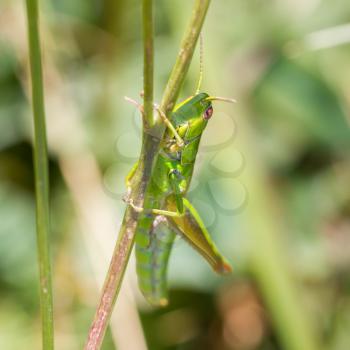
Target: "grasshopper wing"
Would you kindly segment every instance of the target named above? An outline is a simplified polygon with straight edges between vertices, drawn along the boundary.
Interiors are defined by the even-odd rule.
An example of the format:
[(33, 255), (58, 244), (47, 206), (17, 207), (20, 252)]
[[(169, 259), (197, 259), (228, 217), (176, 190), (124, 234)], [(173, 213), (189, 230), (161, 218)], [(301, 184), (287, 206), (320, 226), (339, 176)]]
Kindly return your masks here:
[[(198, 251), (203, 256), (216, 272), (221, 274), (230, 273), (232, 270), (231, 266), (228, 262), (219, 252), (213, 241), (211, 239), (209, 233), (199, 215), (195, 209), (186, 198), (183, 198), (183, 202), (185, 209), (185, 214), (180, 217), (175, 217), (169, 218), (169, 222), (172, 223), (173, 229), (192, 245), (194, 249)], [(170, 199), (168, 202), (168, 210), (176, 211), (176, 202)]]

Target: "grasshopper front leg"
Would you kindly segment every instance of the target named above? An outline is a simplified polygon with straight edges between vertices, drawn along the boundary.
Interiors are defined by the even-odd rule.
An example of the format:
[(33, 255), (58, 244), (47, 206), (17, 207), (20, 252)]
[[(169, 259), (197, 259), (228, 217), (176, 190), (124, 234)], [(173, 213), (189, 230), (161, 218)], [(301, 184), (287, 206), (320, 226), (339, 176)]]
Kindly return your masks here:
[[(179, 147), (182, 148), (185, 144), (183, 140), (176, 130), (175, 128), (166, 115), (160, 108), (157, 104), (154, 104), (154, 108), (158, 113), (161, 118), (161, 119), (166, 126), (173, 133)], [(144, 112), (143, 105), (139, 103), (133, 99), (129, 97), (125, 96), (125, 100), (130, 103), (136, 106), (140, 112), (142, 116), (144, 116)]]
[[(152, 209), (146, 209), (142, 207), (138, 206), (134, 204), (132, 198), (124, 198), (125, 202), (129, 204), (136, 212), (141, 213), (149, 210), (152, 214), (168, 216), (169, 217), (180, 217), (184, 215), (183, 193), (182, 188), (186, 188), (186, 182), (180, 171), (176, 169), (171, 168), (169, 172), (169, 182), (175, 199), (176, 205), (176, 211), (172, 211), (154, 208)], [(126, 180), (128, 184), (128, 179), (133, 176), (133, 171), (136, 171), (137, 163), (127, 176)]]
[(173, 125), (162, 110), (160, 108), (158, 105), (154, 104), (154, 106), (156, 110), (160, 116), (163, 122), (169, 129), (173, 133), (179, 147), (181, 148), (185, 145), (184, 141), (178, 133), (174, 126)]
[(141, 213), (149, 211), (151, 213), (157, 215), (162, 215), (170, 217), (180, 217), (184, 215), (184, 213), (181, 213), (177, 211), (171, 211), (159, 209), (152, 208), (154, 209), (148, 209), (141, 207), (138, 206), (134, 204), (132, 199), (130, 198), (128, 199), (124, 199), (136, 212)]
[(133, 166), (127, 175), (125, 179), (125, 182), (127, 190), (126, 194), (123, 196), (123, 200), (126, 202), (127, 202), (131, 199), (130, 198), (132, 187), (132, 180), (136, 172), (138, 165), (138, 160)]
[(172, 168), (169, 172), (169, 182), (171, 186), (175, 200), (177, 212), (184, 213), (184, 204), (183, 189), (187, 187), (187, 182), (184, 178), (182, 174), (179, 170)]
[(138, 160), (133, 166), (130, 171), (127, 175), (125, 179), (125, 183), (128, 190), (128, 192), (130, 188), (131, 190), (132, 183), (132, 179), (134, 176), (136, 172), (136, 170), (138, 166)]

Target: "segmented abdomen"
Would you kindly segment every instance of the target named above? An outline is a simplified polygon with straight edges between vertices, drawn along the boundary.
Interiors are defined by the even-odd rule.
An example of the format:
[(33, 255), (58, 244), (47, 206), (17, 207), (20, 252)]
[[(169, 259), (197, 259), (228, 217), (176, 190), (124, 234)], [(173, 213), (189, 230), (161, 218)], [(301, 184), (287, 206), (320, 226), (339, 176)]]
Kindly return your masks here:
[(156, 216), (151, 215), (148, 217), (144, 217), (141, 225), (139, 225), (136, 235), (136, 243), (135, 247), (136, 253), (136, 264), (139, 286), (142, 292), (148, 301), (154, 305), (164, 306), (168, 303), (166, 277), (168, 261), (175, 235), (175, 233), (171, 230), (165, 217), (160, 215)]

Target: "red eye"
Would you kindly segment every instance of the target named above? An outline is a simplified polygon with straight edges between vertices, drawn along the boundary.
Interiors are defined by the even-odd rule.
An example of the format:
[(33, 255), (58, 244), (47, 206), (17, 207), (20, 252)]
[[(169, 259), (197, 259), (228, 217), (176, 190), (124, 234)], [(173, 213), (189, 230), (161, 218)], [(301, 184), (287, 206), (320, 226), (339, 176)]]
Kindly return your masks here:
[(211, 105), (210, 107), (207, 108), (204, 113), (203, 117), (205, 120), (209, 120), (211, 117), (213, 113), (213, 109)]

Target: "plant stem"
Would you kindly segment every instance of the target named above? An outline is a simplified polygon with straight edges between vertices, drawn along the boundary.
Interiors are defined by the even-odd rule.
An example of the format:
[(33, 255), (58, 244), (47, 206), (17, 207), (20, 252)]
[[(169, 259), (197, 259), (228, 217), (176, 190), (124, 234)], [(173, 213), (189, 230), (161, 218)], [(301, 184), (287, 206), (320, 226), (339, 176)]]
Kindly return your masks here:
[[(134, 241), (135, 231), (137, 226), (138, 214), (128, 206), (125, 212), (124, 217), (117, 241), (106, 277), (99, 304), (89, 331), (87, 342), (85, 346), (85, 350), (97, 350), (101, 348), (105, 332), (116, 300), (118, 295)], [(160, 108), (167, 113), (172, 110), (189, 67), (202, 26), (206, 15), (210, 0), (196, 0), (190, 21), (184, 36), (177, 59), (167, 84)], [(159, 149), (160, 141), (165, 128), (164, 125), (154, 125), (151, 132), (143, 130), (143, 142), (138, 167), (133, 179), (133, 187), (131, 195), (136, 205), (142, 206), (145, 196), (147, 196), (147, 187), (152, 177), (153, 164), (155, 163)], [(152, 107), (152, 115), (153, 111), (152, 101), (153, 99), (153, 69), (145, 68), (145, 75), (144, 79), (145, 89), (145, 103)], [(143, 20), (147, 22), (147, 35), (153, 35), (153, 21), (149, 17), (153, 13), (152, 9), (147, 9), (143, 8)], [(145, 30), (145, 40), (152, 43), (150, 47), (145, 43), (145, 52), (152, 61), (153, 68), (153, 40), (148, 38)], [(143, 3), (146, 7), (152, 6), (152, 1), (145, 0)], [(148, 64), (146, 58), (145, 56), (145, 64)], [(148, 52), (151, 47), (152, 53)], [(150, 81), (152, 75), (152, 83)], [(144, 22), (144, 29), (146, 25)]]
[(28, 36), (29, 43), (30, 63), (32, 90), (32, 100), (34, 123), (34, 156), (36, 199), (36, 212), (37, 244), (39, 265), (40, 283), (40, 299), (42, 323), (42, 345), (45, 350), (54, 349), (53, 311), (50, 258), (49, 245), (49, 194), (48, 163), (46, 134), (43, 85), (41, 61), (40, 41), (38, 23), (38, 5), (37, 0), (26, 0), (27, 10)]
[(194, 6), (189, 24), (183, 38), (178, 56), (170, 76), (162, 99), (161, 108), (167, 115), (174, 107), (183, 82), (188, 71), (193, 55), (203, 24), (210, 2), (210, 0), (196, 0)]
[(143, 71), (144, 75), (144, 118), (145, 128), (148, 128), (154, 125), (153, 112), (153, 93), (154, 77), (153, 79), (154, 71), (154, 37), (153, 33), (154, 29), (153, 6), (153, 0), (142, 0), (143, 24), (143, 34), (144, 56), (144, 67)]

